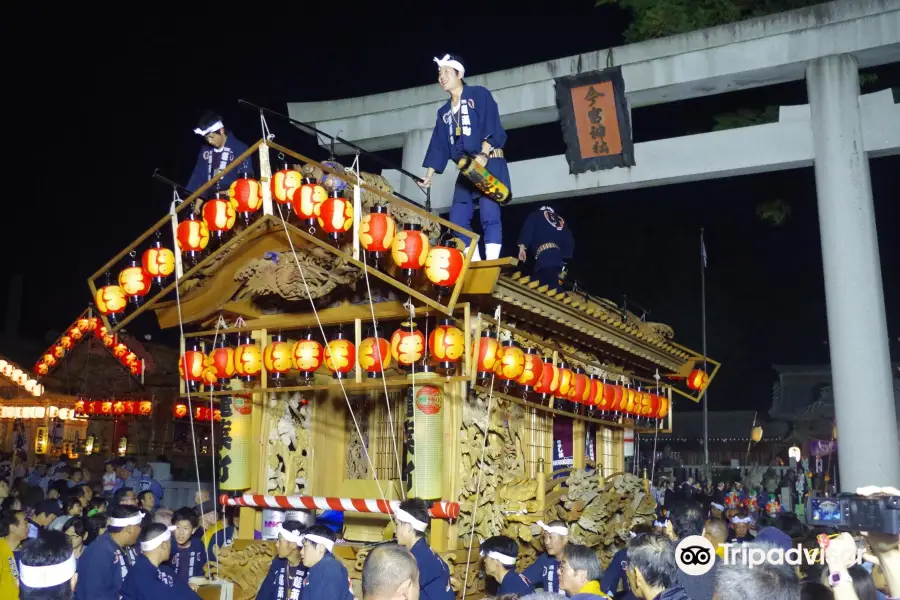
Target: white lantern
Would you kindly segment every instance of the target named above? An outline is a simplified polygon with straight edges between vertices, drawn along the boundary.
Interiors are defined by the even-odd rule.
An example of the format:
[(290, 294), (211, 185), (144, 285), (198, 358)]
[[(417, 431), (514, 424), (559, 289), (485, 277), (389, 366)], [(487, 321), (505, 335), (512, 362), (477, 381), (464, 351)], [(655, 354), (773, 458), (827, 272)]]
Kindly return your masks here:
[(23, 373), (21, 369), (15, 368), (12, 371), (10, 378), (15, 382), (19, 382), (18, 381), (20, 377)]
[(789, 458), (793, 458), (795, 461), (800, 462), (801, 458), (801, 450), (798, 446), (794, 446), (788, 449), (788, 454)]
[(15, 407), (15, 418), (21, 419), (24, 418), (24, 413), (25, 407)]
[(60, 408), (58, 414), (60, 419), (63, 420), (69, 420), (71, 417), (70, 413), (70, 409), (66, 408)]
[(26, 419), (30, 419), (34, 418), (34, 412), (33, 407), (23, 407), (22, 412), (22, 418)]
[(1, 359), (0, 360), (0, 372), (2, 372), (6, 367), (9, 364), (8, 361)]
[(50, 406), (49, 409), (49, 418), (53, 419), (58, 417), (59, 413), (59, 411), (58, 407), (54, 406)]
[(7, 419), (14, 418), (14, 415), (12, 407), (8, 407), (4, 406), (5, 407), (0, 408), (0, 418)]
[(44, 386), (43, 385), (38, 383), (31, 392), (34, 397), (39, 397), (43, 394), (44, 390)]
[(34, 417), (35, 418), (39, 419), (43, 419), (45, 416), (46, 411), (45, 407), (41, 406), (37, 407), (34, 407), (33, 411)]
[(36, 380), (32, 379), (27, 379), (24, 384), (24, 386), (23, 386), (26, 391), (30, 393), (33, 389), (36, 384), (37, 384)]

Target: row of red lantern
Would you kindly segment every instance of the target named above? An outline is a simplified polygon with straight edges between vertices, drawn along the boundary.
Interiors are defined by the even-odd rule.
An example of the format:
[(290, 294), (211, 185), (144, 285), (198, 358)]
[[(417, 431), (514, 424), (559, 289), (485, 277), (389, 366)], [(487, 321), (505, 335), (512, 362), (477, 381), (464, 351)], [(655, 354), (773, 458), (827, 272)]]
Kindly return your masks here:
[(563, 364), (559, 366), (546, 362), (532, 349), (523, 350), (510, 341), (500, 344), (493, 333), (486, 333), (481, 339), (476, 350), (476, 367), (482, 380), (493, 375), (505, 382), (518, 384), (524, 387), (526, 392), (533, 391), (540, 394), (606, 410), (653, 418), (663, 418), (668, 415), (670, 402), (667, 397), (624, 386), (611, 384), (589, 376), (579, 369), (573, 371)]
[(110, 334), (106, 328), (97, 317), (83, 317), (78, 319), (73, 327), (56, 343), (45, 352), (35, 366), (35, 372), (40, 375), (45, 375), (57, 365), (74, 344), (90, 334), (101, 340), (103, 344), (124, 367), (133, 375), (139, 377), (143, 372), (143, 361), (115, 334)]
[[(212, 420), (216, 422), (221, 422), (221, 410), (216, 408), (211, 410), (208, 406), (198, 406), (194, 408), (193, 415), (193, 419), (199, 421), (208, 421)], [(173, 413), (176, 418), (183, 418), (187, 417), (189, 413), (187, 404), (181, 403), (175, 403)]]
[(148, 400), (137, 401), (125, 400), (104, 400), (100, 401), (82, 400), (76, 401), (74, 409), (77, 416), (104, 415), (128, 415), (149, 416), (152, 411), (152, 402)]

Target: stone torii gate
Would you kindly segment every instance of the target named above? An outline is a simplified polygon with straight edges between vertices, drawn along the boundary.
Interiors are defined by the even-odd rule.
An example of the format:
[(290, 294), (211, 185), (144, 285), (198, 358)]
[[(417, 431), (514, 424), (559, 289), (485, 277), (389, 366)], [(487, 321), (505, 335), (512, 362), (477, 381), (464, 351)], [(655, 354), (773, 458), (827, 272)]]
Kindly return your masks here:
[[(900, 0), (844, 0), (728, 25), (468, 78), (472, 84), (488, 87), (497, 99), (504, 128), (511, 129), (558, 121), (554, 78), (602, 69), (611, 64), (621, 66), (627, 100), (631, 108), (805, 79), (810, 105), (782, 107), (775, 123), (634, 144), (635, 166), (570, 176), (564, 155), (509, 163), (516, 203), (530, 202), (809, 166), (815, 167), (836, 414), (840, 440), (841, 487), (847, 492), (864, 485), (900, 485), (900, 450), (892, 390), (885, 311), (868, 158), (900, 153), (900, 109), (889, 90), (859, 97), (858, 69), (900, 61)], [(438, 106), (447, 99), (437, 85), (433, 85), (350, 99), (288, 105), (290, 116), (342, 137), (372, 151), (403, 148), (402, 168), (412, 172), (424, 172), (421, 166)], [(450, 164), (444, 174), (433, 179), (432, 206), (439, 211), (449, 207), (456, 170)], [(414, 198), (415, 184), (394, 170), (382, 173), (397, 190)], [(350, 148), (338, 146), (336, 152), (351, 153)]]

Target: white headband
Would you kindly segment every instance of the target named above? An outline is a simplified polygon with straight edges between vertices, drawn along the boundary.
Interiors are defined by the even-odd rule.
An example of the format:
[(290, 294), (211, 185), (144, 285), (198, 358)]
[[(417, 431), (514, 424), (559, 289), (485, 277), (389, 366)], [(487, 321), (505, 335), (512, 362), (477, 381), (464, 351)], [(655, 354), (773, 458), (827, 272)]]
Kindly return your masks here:
[(304, 540), (323, 545), (329, 552), (333, 552), (334, 545), (334, 541), (327, 539), (327, 538), (312, 534), (307, 534), (303, 536)]
[(411, 525), (413, 529), (419, 532), (425, 532), (428, 526), (428, 524), (417, 519), (403, 509), (397, 508), (394, 512), (396, 519), (401, 522)]
[(108, 526), (113, 527), (126, 527), (132, 525), (139, 525), (142, 523), (144, 516), (144, 512), (138, 512), (137, 514), (131, 517), (123, 518), (114, 518), (112, 517), (108, 519)]
[(55, 565), (39, 566), (31, 566), (20, 563), (19, 570), (19, 576), (21, 583), (30, 588), (37, 589), (50, 588), (70, 581), (76, 572), (76, 560), (73, 553), (63, 562)]
[(212, 132), (217, 131), (220, 129), (224, 128), (224, 124), (220, 121), (217, 121), (204, 129), (198, 128), (194, 128), (194, 133), (201, 136), (205, 136)]
[(667, 525), (663, 522), (661, 522), (657, 520), (656, 519), (653, 523), (653, 526), (656, 527), (664, 527)]
[(294, 543), (299, 546), (301, 545), (304, 539), (304, 535), (298, 531), (293, 531), (284, 529), (280, 523), (276, 530), (277, 535), (281, 536), (286, 540)]
[(487, 557), (495, 559), (505, 566), (514, 566), (516, 563), (516, 557), (512, 557), (495, 551), (490, 551), (486, 553), (482, 553), (482, 557)]
[(172, 533), (176, 528), (175, 526), (170, 526), (162, 533), (153, 539), (140, 543), (141, 552), (146, 552), (151, 551), (157, 548), (165, 542), (171, 539)]
[(446, 54), (442, 59), (434, 58), (434, 62), (441, 68), (446, 66), (454, 69), (459, 72), (460, 77), (463, 77), (465, 73), (465, 69), (463, 65), (458, 61), (451, 58), (450, 54)]
[(721, 511), (724, 510), (724, 506), (721, 504), (720, 504), (713, 502), (712, 504), (711, 502), (711, 507), (716, 508), (716, 509)]
[(736, 516), (732, 518), (732, 523), (735, 524), (748, 523), (752, 523), (753, 519), (750, 517), (738, 517)]
[(543, 211), (547, 210), (545, 211), (555, 212), (553, 208), (549, 206), (542, 206), (539, 210)]
[(567, 527), (563, 526), (551, 526), (545, 525), (542, 521), (538, 520), (537, 525), (544, 531), (552, 534), (563, 535), (568, 535), (569, 533)]

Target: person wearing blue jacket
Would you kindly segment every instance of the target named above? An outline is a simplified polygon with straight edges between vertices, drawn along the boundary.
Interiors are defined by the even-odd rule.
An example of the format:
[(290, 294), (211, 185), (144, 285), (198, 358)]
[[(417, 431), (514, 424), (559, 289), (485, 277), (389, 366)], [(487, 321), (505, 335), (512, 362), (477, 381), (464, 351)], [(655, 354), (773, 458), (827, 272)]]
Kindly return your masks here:
[(78, 562), (78, 576), (74, 596), (75, 600), (119, 600), (123, 582), (133, 565), (129, 557), (128, 549), (136, 544), (141, 531), (143, 515), (136, 507), (120, 505), (110, 509), (107, 531), (88, 546)]
[(172, 547), (169, 563), (177, 578), (187, 583), (191, 577), (204, 576), (204, 567), (207, 561), (207, 551), (203, 544), (202, 539), (194, 534), (199, 528), (199, 517), (195, 511), (187, 506), (175, 511), (171, 522), (175, 528), (173, 535), (175, 542)]
[(428, 546), (424, 536), (430, 524), (430, 517), (427, 503), (420, 498), (410, 498), (400, 503), (394, 512), (396, 527), (395, 533), (398, 544), (407, 548), (416, 560), (419, 572), (419, 600), (451, 600), (456, 597), (451, 587), (449, 566)]
[(303, 536), (305, 529), (301, 523), (294, 521), (286, 521), (278, 527), (278, 536), (276, 544), (276, 555), (271, 564), (268, 572), (256, 596), (256, 600), (299, 600), (307, 572), (302, 563)]
[(497, 596), (503, 596), (507, 594), (511, 594), (523, 597), (531, 594), (533, 590), (530, 581), (524, 576), (514, 571), (518, 555), (518, 543), (508, 536), (494, 536), (485, 540), (481, 544), (481, 553), (485, 575), (494, 579), (498, 584)]
[(542, 531), (541, 535), (545, 550), (532, 564), (523, 571), (523, 575), (530, 581), (535, 588), (539, 587), (548, 592), (564, 595), (565, 593), (560, 590), (559, 577), (560, 558), (563, 553), (568, 542), (568, 528), (562, 520), (554, 520), (548, 525), (538, 520), (537, 524)]
[(172, 548), (172, 532), (175, 528), (159, 523), (152, 523), (143, 529), (140, 536), (140, 544), (141, 554), (129, 571), (122, 585), (121, 594), (122, 600), (196, 600), (200, 597), (187, 583), (181, 580), (164, 564), (169, 560)]
[[(498, 106), (489, 90), (483, 87), (466, 85), (464, 81), (465, 68), (458, 59), (445, 55), (442, 59), (434, 58), (439, 68), (438, 82), (451, 97), (438, 111), (435, 125), (423, 163), (427, 171), (421, 186), (425, 188), (430, 187), (434, 173), (443, 173), (448, 161), (456, 162), (465, 155), (471, 155), (477, 163), (485, 167), (511, 190), (510, 176), (503, 149), (508, 135), (501, 124)], [(496, 202), (488, 198), (465, 177), (459, 176), (456, 181), (450, 213), (450, 222), (470, 230), (476, 201), (480, 207), (485, 247), (485, 259), (490, 260), (499, 258), (502, 242), (502, 229), (500, 207)], [(469, 237), (456, 235), (467, 246), (470, 242)], [(473, 260), (480, 260), (480, 253), (476, 247)]]
[(353, 600), (348, 573), (344, 565), (333, 556), (333, 549), (337, 534), (324, 525), (313, 525), (303, 536), (302, 564), (307, 570), (306, 576), (303, 581), (300, 596), (301, 600)]
[(572, 260), (575, 245), (574, 237), (565, 220), (551, 206), (542, 206), (539, 210), (532, 212), (526, 219), (518, 238), (518, 259), (523, 262), (529, 258), (533, 258), (532, 279), (537, 279), (541, 285), (546, 285), (551, 289), (559, 289), (561, 274), (567, 261)]
[[(220, 173), (237, 158), (248, 150), (248, 146), (234, 136), (231, 132), (227, 131), (220, 116), (211, 112), (206, 112), (200, 121), (198, 127), (194, 129), (194, 133), (204, 138), (207, 145), (200, 150), (194, 169), (186, 187), (193, 193), (214, 177)], [(230, 171), (218, 181), (215, 187), (225, 191), (241, 174), (246, 173), (250, 177), (254, 176), (253, 162), (248, 156), (240, 165)]]

